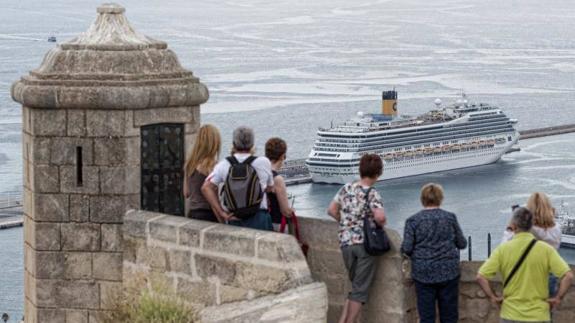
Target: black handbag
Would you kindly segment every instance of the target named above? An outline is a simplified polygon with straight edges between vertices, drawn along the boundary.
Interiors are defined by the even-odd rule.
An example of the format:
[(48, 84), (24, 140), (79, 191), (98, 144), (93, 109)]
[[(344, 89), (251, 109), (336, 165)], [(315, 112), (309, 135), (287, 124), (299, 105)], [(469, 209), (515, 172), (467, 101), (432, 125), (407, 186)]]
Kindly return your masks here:
[(370, 215), (371, 211), (369, 207), (369, 194), (372, 188), (369, 188), (366, 193), (365, 191), (366, 199), (365, 205), (363, 211), (363, 222), (364, 242), (364, 246), (365, 250), (369, 255), (374, 256), (379, 256), (390, 250), (391, 246), (390, 245), (389, 239), (383, 227), (378, 224)]

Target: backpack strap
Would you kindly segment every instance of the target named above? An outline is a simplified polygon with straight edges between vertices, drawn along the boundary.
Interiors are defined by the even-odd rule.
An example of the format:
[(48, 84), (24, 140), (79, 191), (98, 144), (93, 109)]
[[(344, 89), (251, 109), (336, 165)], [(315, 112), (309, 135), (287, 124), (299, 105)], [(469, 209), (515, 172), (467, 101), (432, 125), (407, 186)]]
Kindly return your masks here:
[(533, 239), (528, 246), (521, 256), (519, 260), (515, 265), (512, 270), (510, 274), (507, 278), (504, 283), (504, 288), (505, 288), (514, 276), (517, 271), (537, 241), (536, 239)]
[(250, 156), (245, 160), (241, 163), (251, 165), (253, 161), (255, 161), (257, 158), (257, 156), (254, 156), (252, 155)]
[(226, 159), (230, 164), (232, 166), (239, 164), (239, 163), (235, 156), (231, 155), (233, 156), (230, 156), (226, 157)]
[[(364, 212), (365, 215), (364, 216), (368, 214), (369, 206), (369, 197), (370, 193), (373, 188), (371, 187), (369, 187), (365, 192), (364, 190), (365, 195), (365, 199)], [(362, 189), (363, 191), (363, 188)]]

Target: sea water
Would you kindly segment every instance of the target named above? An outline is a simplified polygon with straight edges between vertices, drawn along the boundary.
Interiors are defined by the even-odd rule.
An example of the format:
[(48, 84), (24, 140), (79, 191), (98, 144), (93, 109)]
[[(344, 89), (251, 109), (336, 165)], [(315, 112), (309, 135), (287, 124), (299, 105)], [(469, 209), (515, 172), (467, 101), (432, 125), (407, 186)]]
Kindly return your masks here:
[[(471, 100), (499, 105), (510, 117), (518, 118), (520, 130), (575, 122), (572, 105), (575, 100), (575, 5), (571, 0), (533, 0), (511, 1), (487, 0), (301, 0), (279, 1), (249, 0), (218, 1), (180, 0), (125, 0), (126, 15), (138, 32), (166, 41), (177, 54), (182, 65), (194, 72), (210, 89), (210, 100), (202, 106), (202, 122), (212, 123), (220, 128), (224, 141), (224, 153), (229, 151), (232, 128), (241, 124), (255, 128), (258, 153), (263, 153), (263, 144), (268, 137), (281, 136), (288, 142), (288, 158), (305, 158), (312, 145), (317, 129), (353, 116), (359, 111), (375, 112), (379, 111), (381, 91), (394, 88), (399, 91), (400, 113), (417, 114), (431, 109), (435, 98), (452, 103), (463, 89)], [(421, 184), (431, 181), (442, 183), (446, 190), (445, 208), (456, 213), (466, 234), (472, 236), (474, 260), (486, 256), (486, 234), (492, 233), (495, 246), (509, 217), (510, 205), (524, 203), (531, 191), (549, 192), (556, 206), (562, 199), (575, 207), (574, 134), (520, 142), (523, 152), (510, 154), (494, 165), (379, 183), (391, 227), (401, 230), (405, 218), (419, 209), (418, 194)], [(102, 1), (74, 1), (0, 0), (0, 192), (21, 190), (22, 177), (21, 146), (21, 108), (9, 96), (10, 85), (21, 76), (38, 67), (45, 53), (56, 45), (46, 40), (55, 35), (60, 43), (86, 30), (96, 15), (95, 9)], [(5, 274), (0, 275), (0, 312), (10, 311), (14, 319), (22, 315), (22, 229), (0, 230), (0, 254)], [(289, 187), (296, 198), (295, 208), (305, 216), (324, 216), (324, 210), (339, 186), (311, 185)]]

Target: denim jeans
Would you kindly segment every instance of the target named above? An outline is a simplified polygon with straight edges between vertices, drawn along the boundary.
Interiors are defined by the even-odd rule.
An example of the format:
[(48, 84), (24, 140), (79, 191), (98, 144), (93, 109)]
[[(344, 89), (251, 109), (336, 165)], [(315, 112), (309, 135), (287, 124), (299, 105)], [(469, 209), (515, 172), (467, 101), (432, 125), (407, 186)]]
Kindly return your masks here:
[(232, 225), (249, 228), (262, 230), (273, 231), (271, 216), (267, 210), (260, 209), (256, 214), (251, 217), (247, 219), (235, 221), (230, 221), (229, 224)]
[(439, 310), (440, 323), (457, 323), (458, 319), (459, 276), (457, 278), (446, 282), (429, 284), (415, 281), (417, 300), (418, 313), (420, 318), (420, 323), (435, 323), (436, 313), (436, 303)]

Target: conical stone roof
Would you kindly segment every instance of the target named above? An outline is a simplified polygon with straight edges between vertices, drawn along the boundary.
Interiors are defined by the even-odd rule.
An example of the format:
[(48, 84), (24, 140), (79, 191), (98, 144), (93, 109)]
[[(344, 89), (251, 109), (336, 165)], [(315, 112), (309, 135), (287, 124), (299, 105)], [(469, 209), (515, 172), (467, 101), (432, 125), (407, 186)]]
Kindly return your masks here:
[(104, 4), (97, 9), (98, 17), (86, 32), (71, 40), (61, 44), (47, 53), (40, 67), (12, 85), (12, 98), (26, 107), (36, 108), (127, 109), (139, 109), (197, 105), (206, 102), (208, 98), (208, 90), (192, 73), (181, 66), (174, 52), (170, 50), (165, 42), (156, 40), (135, 31), (124, 15), (125, 9), (117, 4)]

